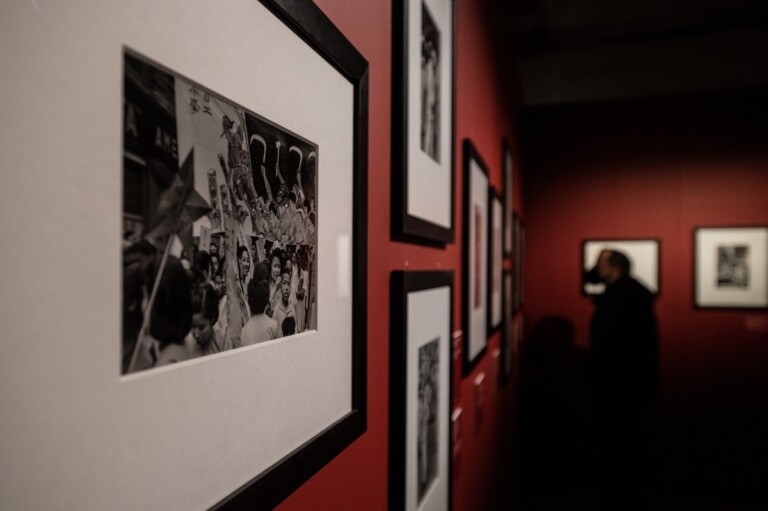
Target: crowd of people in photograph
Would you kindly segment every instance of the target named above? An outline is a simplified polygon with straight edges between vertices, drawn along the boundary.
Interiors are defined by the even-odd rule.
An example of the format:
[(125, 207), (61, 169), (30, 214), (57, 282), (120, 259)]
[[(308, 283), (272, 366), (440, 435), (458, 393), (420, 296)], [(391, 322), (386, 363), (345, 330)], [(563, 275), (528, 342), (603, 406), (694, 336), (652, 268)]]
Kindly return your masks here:
[[(123, 374), (197, 357), (204, 356), (296, 334), (316, 327), (316, 242), (314, 189), (303, 189), (300, 168), (292, 171), (276, 169), (268, 178), (263, 166), (260, 185), (256, 187), (250, 158), (243, 146), (242, 130), (224, 116), (222, 136), (228, 140), (228, 155), (219, 154), (218, 158), (224, 180), (222, 185), (215, 168), (207, 171), (207, 183), (198, 183), (208, 189), (209, 210), (205, 222), (198, 223), (194, 237), (186, 236), (180, 256), (173, 256), (159, 248), (172, 242), (144, 239), (124, 246), (124, 287)], [(291, 145), (290, 150), (303, 158), (303, 150)], [(312, 150), (307, 161), (317, 156)], [(153, 311), (146, 317), (150, 303)]]
[[(254, 261), (244, 245), (236, 247), (237, 261), (232, 263), (238, 270), (229, 272), (236, 277), (237, 289), (227, 292), (232, 280), (227, 278), (225, 251), (212, 242), (208, 251), (194, 250), (191, 258), (168, 255), (164, 261), (161, 253), (145, 240), (131, 246), (124, 254), (124, 306), (123, 373), (134, 372), (284, 337), (316, 328), (316, 306), (308, 258), (313, 254), (309, 246), (290, 245), (283, 248), (277, 243), (272, 244), (265, 260)], [(232, 296), (244, 297), (247, 316), (240, 319), (240, 334), (236, 334), (229, 301)], [(161, 272), (152, 301), (152, 310), (146, 325), (144, 320), (158, 273)]]
[[(316, 328), (316, 308), (314, 291), (315, 287), (314, 282), (310, 282), (310, 272), (315, 275), (310, 262), (314, 257), (314, 248), (309, 245), (289, 245), (283, 248), (277, 243), (273, 243), (271, 247), (265, 249), (266, 257), (261, 260), (256, 259), (255, 264), (246, 246), (237, 246), (238, 278), (239, 293), (245, 297), (244, 308), (247, 312), (247, 320), (243, 326), (239, 340), (241, 345), (245, 346), (297, 333)], [(220, 286), (225, 279), (219, 279)]]
[[(128, 68), (134, 71), (126, 79), (138, 89), (134, 102), (145, 105), (147, 111), (161, 111), (175, 118), (177, 145), (189, 148), (176, 170), (174, 161), (156, 159), (156, 140), (138, 140), (126, 146), (126, 169), (143, 162), (130, 176), (140, 185), (125, 188), (131, 207), (124, 210), (122, 374), (126, 374), (298, 334), (316, 328), (317, 250), (317, 146), (197, 85), (166, 74), (165, 102), (157, 106), (157, 95), (140, 95), (156, 83), (145, 78), (161, 73), (150, 64), (129, 57)], [(162, 107), (173, 102), (189, 105), (189, 111), (172, 111)]]

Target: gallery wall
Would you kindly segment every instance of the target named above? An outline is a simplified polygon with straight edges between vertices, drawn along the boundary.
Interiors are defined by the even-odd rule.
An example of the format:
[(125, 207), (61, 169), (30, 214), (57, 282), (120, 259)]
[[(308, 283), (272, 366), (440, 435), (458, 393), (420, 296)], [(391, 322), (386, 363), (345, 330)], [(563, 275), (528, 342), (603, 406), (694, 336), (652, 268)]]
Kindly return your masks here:
[[(517, 168), (517, 154), (515, 94), (506, 86), (513, 79), (499, 62), (500, 51), (493, 38), (495, 22), (493, 2), (458, 0), (456, 7), (456, 80), (455, 209), (456, 241), (442, 248), (390, 241), (390, 224), (392, 32), (392, 4), (388, 1), (340, 2), (336, 0), (317, 0), (317, 4), (367, 59), (370, 66), (369, 140), (368, 343), (368, 431), (278, 507), (282, 510), (318, 509), (351, 510), (387, 509), (388, 408), (390, 315), (389, 310), (389, 285), (391, 271), (407, 269), (414, 270), (447, 269), (455, 271), (453, 323), (455, 330), (461, 330), (461, 263), (462, 215), (461, 140), (470, 137), (489, 167), (490, 184), (502, 190), (501, 141), (504, 136), (510, 141)], [(491, 337), (487, 354), (468, 376), (462, 379), (460, 362), (454, 365), (453, 406), (463, 408), (461, 451), (454, 462), (453, 505), (455, 510), (493, 509), (505, 496), (512, 468), (513, 415), (516, 389), (514, 382), (499, 388), (491, 352), (500, 345), (499, 333)], [(484, 408), (476, 415), (473, 380), (480, 373), (486, 373)], [(522, 213), (518, 179), (515, 184), (517, 212)]]
[(522, 125), (525, 172), (523, 178), (527, 229), (526, 308), (528, 325), (533, 328), (547, 315), (563, 316), (575, 326), (575, 346), (587, 348), (591, 300), (580, 293), (581, 242), (586, 239), (625, 238), (652, 238), (660, 240), (660, 293), (656, 306), (660, 328), (661, 404), (655, 448), (657, 476), (664, 492), (686, 494), (689, 505), (695, 498), (732, 504), (756, 498), (758, 483), (756, 474), (765, 473), (765, 390), (768, 386), (768, 313), (764, 310), (718, 310), (693, 307), (693, 229), (708, 226), (768, 226), (768, 124), (765, 119), (765, 90), (725, 94), (706, 94), (533, 110), (526, 113)]
[[(469, 137), (489, 167), (489, 182), (500, 190), (502, 138), (509, 140), (515, 160), (515, 209), (526, 225), (526, 331), (548, 315), (563, 315), (576, 326), (576, 344), (586, 347), (590, 301), (580, 294), (580, 242), (591, 237), (651, 237), (661, 241), (661, 294), (657, 305), (661, 331), (662, 389), (667, 473), (688, 485), (721, 485), (721, 469), (756, 484), (744, 467), (768, 460), (761, 437), (768, 424), (755, 410), (764, 406), (768, 377), (768, 318), (764, 311), (696, 310), (692, 302), (692, 240), (694, 226), (768, 225), (768, 157), (765, 91), (724, 97), (675, 98), (537, 111), (520, 131), (513, 78), (505, 61), (506, 50), (496, 41), (498, 1), (456, 0), (455, 241), (442, 248), (392, 241), (390, 220), (392, 48), (392, 4), (387, 0), (317, 0), (317, 4), (369, 62), (370, 84), (368, 146), (368, 248), (367, 431), (282, 503), (278, 509), (386, 510), (388, 487), (390, 276), (393, 270), (454, 270), (453, 328), (461, 330), (462, 284), (461, 140)], [(75, 22), (36, 5), (14, 7), (13, 14), (63, 28), (46, 36), (5, 31), (5, 46), (29, 59), (3, 54), (15, 66), (9, 76), (36, 77), (34, 90), (18, 99), (19, 108), (2, 103), (20, 129), (2, 145), (12, 181), (3, 191), (4, 221), (3, 272), (3, 281), (17, 294), (2, 294), (7, 340), (2, 349), (3, 399), (14, 411), (3, 415), (5, 473), (7, 488), (25, 483), (13, 496), (47, 507), (78, 507), (78, 497), (90, 491), (105, 509), (115, 505), (104, 484), (136, 469), (139, 447), (92, 438), (71, 471), (58, 470), (60, 450), (90, 434), (83, 422), (98, 431), (147, 430), (146, 439), (161, 441), (130, 405), (117, 413), (107, 392), (121, 392), (112, 366), (98, 366), (90, 359), (109, 358), (111, 337), (119, 332), (119, 178), (116, 172), (93, 173), (93, 168), (119, 169), (120, 151), (93, 161), (92, 147), (119, 147), (119, 129), (96, 129), (118, 116), (79, 85), (83, 76), (104, 75), (111, 86), (106, 102), (117, 97), (120, 72), (115, 55), (82, 43), (89, 40), (65, 30)], [(463, 409), (459, 450), (455, 452), (452, 493), (454, 510), (495, 509), (508, 502), (514, 458), (516, 374), (506, 386), (499, 386), (495, 352), (501, 343), (498, 332), (490, 337), (487, 353), (468, 375), (462, 376), (460, 355), (454, 365), (452, 407)], [(216, 448), (226, 446), (226, 437), (203, 448), (174, 434), (174, 447), (197, 462), (231, 471), (231, 460), (222, 460)], [(160, 27), (148, 27), (154, 45), (168, 61), (194, 59), (185, 44), (167, 41)], [(169, 431), (213, 414), (210, 408), (183, 411), (172, 403), (164, 408)], [(185, 473), (176, 473), (180, 459), (168, 459), (158, 468), (179, 484), (209, 495), (207, 483)], [(39, 38), (71, 56), (54, 69), (34, 44)], [(175, 506), (196, 505), (155, 486), (152, 490)], [(111, 4), (91, 11), (94, 22), (114, 15)], [(58, 133), (86, 133), (73, 148)], [(115, 382), (109, 389), (92, 388), (100, 378)], [(222, 415), (228, 410), (223, 399), (210, 405)], [(473, 381), (485, 374), (481, 397)], [(109, 34), (130, 41), (136, 33)], [(46, 242), (56, 254), (34, 248)], [(48, 107), (60, 93), (69, 99)], [(81, 478), (81, 473), (95, 474), (104, 480)], [(99, 455), (110, 463), (88, 463)], [(58, 80), (40, 79), (41, 70)]]
[[(16, 128), (4, 130), (0, 143), (4, 170), (2, 274), (5, 285), (0, 310), (5, 337), (0, 349), (1, 454), (0, 507), (39, 509), (73, 508), (126, 508), (191, 509), (211, 506), (255, 474), (241, 468), (270, 460), (251, 454), (266, 443), (259, 432), (296, 429), (307, 416), (279, 422), (261, 406), (288, 371), (272, 379), (246, 364), (246, 356), (218, 356), (217, 361), (160, 369), (153, 378), (133, 377), (128, 385), (118, 377), (121, 297), (121, 196), (123, 60), (124, 47), (149, 55), (172, 72), (185, 73), (237, 104), (247, 104), (268, 119), (296, 116), (316, 128), (318, 135), (352, 132), (331, 111), (289, 104), (296, 96), (311, 104), (315, 87), (328, 86), (320, 105), (333, 109), (336, 96), (353, 92), (324, 66), (310, 67), (320, 60), (257, 1), (243, 0), (218, 11), (208, 2), (191, 2), (180, 10), (174, 2), (78, 3), (35, 2), (2, 7), (3, 112)], [(390, 211), (392, 83), (392, 2), (388, 0), (318, 0), (317, 4), (369, 63), (367, 267), (367, 431), (282, 503), (279, 509), (385, 510), (388, 506), (390, 275), (395, 270), (454, 270), (453, 331), (461, 330), (462, 285), (461, 140), (470, 137), (488, 165), (490, 183), (501, 190), (502, 138), (507, 140), (517, 158), (515, 97), (495, 38), (494, 1), (456, 1), (455, 241), (442, 248), (391, 241)], [(494, 352), (501, 341), (498, 333), (491, 337), (487, 354), (465, 378), (456, 358), (451, 405), (463, 409), (459, 452), (455, 458), (452, 492), (455, 510), (491, 509), (501, 498), (510, 472), (515, 383), (500, 387)], [(473, 379), (485, 373), (481, 410), (477, 406)], [(517, 211), (522, 215), (519, 178), (516, 174)], [(318, 84), (294, 78), (307, 71)], [(334, 188), (346, 208), (344, 188)], [(270, 424), (261, 430), (253, 424), (264, 420)], [(283, 390), (302, 388), (285, 382)], [(225, 383), (232, 392), (217, 392)]]

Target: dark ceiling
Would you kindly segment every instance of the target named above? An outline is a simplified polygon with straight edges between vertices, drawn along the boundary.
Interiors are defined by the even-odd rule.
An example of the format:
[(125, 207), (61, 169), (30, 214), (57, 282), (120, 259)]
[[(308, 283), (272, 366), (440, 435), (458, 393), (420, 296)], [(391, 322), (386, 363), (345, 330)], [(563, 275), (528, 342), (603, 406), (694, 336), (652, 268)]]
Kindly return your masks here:
[(525, 106), (564, 104), (694, 92), (747, 89), (768, 86), (768, 0), (509, 0), (506, 32), (511, 36)]

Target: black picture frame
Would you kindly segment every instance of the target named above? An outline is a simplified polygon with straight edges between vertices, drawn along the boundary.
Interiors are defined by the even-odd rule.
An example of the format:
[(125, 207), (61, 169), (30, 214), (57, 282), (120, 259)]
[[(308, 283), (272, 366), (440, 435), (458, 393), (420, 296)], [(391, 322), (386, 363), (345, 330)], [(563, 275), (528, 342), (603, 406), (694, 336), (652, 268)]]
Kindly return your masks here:
[[(455, 180), (454, 160), (455, 116), (455, 0), (393, 0), (392, 126), (391, 238), (395, 240), (440, 247), (455, 240), (454, 202)], [(447, 48), (440, 48), (440, 62), (450, 67), (447, 71), (441, 68), (441, 98), (451, 98), (440, 103), (440, 133), (442, 137), (441, 160), (434, 164), (441, 178), (446, 180), (442, 192), (448, 191), (436, 201), (428, 198), (428, 193), (440, 193), (440, 189), (429, 185), (417, 186), (416, 173), (426, 174), (423, 164), (415, 165), (412, 160), (422, 158), (427, 165), (431, 164), (421, 146), (421, 133), (417, 132), (409, 121), (410, 109), (418, 107), (413, 89), (416, 77), (410, 76), (408, 70), (414, 57), (415, 42), (421, 35), (413, 28), (413, 12), (419, 12), (417, 4), (426, 10), (427, 3), (439, 3), (449, 10), (449, 18), (436, 28), (442, 33), (442, 41), (448, 40)], [(422, 205), (427, 207), (432, 203), (438, 203), (450, 209), (447, 222), (440, 223), (439, 212), (413, 211), (408, 200), (412, 197), (426, 197)]]
[(351, 410), (327, 428), (294, 450), (215, 505), (211, 509), (244, 510), (265, 510), (274, 508), (367, 430), (366, 382), (367, 310), (367, 215), (368, 200), (367, 179), (369, 67), (367, 61), (314, 3), (306, 1), (284, 0), (259, 0), (262, 4), (353, 85), (354, 94), (353, 173), (352, 185), (354, 206), (352, 254), (352, 340), (352, 371)]
[(516, 350), (515, 337), (516, 333), (515, 328), (515, 315), (513, 312), (513, 283), (514, 279), (511, 269), (505, 269), (502, 276), (503, 314), (501, 345), (501, 358), (500, 385), (505, 386), (510, 380), (513, 368), (513, 356)]
[(463, 374), (468, 375), (486, 352), (488, 343), (487, 330), (487, 279), (488, 275), (486, 270), (488, 249), (487, 226), (489, 214), (488, 199), (488, 167), (470, 139), (465, 139), (463, 143), (463, 168), (464, 184), (463, 209), (464, 213), (463, 246), (463, 270), (462, 275), (463, 287), (462, 322), (464, 334), (463, 359)]
[(696, 227), (693, 232), (693, 303), (696, 310), (768, 310), (768, 226), (754, 225), (740, 226), (730, 226), (706, 226)]
[(513, 218), (514, 212), (514, 160), (509, 142), (506, 138), (502, 138), (502, 152), (501, 157), (502, 167), (503, 189), (502, 193), (504, 206), (503, 239), (504, 257), (510, 258), (514, 256), (513, 240), (514, 234)]
[[(628, 256), (632, 265), (630, 274), (655, 295), (659, 295), (661, 291), (661, 240), (656, 238), (601, 238), (583, 240), (581, 244), (581, 270), (583, 274), (593, 267), (601, 249), (616, 249)], [(602, 290), (597, 287), (581, 280), (581, 293), (585, 296), (593, 296), (602, 294)]]
[[(425, 507), (426, 499), (438, 498), (440, 504), (431, 508), (451, 509), (452, 456), (451, 449), (453, 432), (451, 416), (452, 397), (451, 390), (453, 366), (452, 341), (454, 278), (454, 271), (394, 271), (391, 276), (391, 332), (390, 349), (389, 510), (396, 511)], [(438, 375), (437, 386), (431, 374), (425, 374), (422, 353), (431, 344), (439, 355), (436, 363)], [(427, 321), (409, 324), (409, 316), (417, 316), (427, 306), (436, 309), (437, 314), (429, 314)], [(434, 402), (424, 396), (423, 387), (438, 388), (429, 394)], [(416, 430), (416, 438), (409, 438), (409, 430)], [(426, 431), (423, 445), (419, 445), (422, 431)], [(434, 463), (428, 461), (421, 465), (421, 460), (432, 458)], [(421, 476), (430, 481), (422, 486)], [(434, 356), (427, 357), (427, 365)], [(420, 415), (427, 408), (427, 416)], [(429, 424), (431, 418), (436, 426)], [(414, 457), (417, 465), (414, 470)], [(415, 408), (417, 416), (412, 415)]]
[[(488, 241), (487, 275), (487, 335), (490, 336), (501, 328), (503, 323), (503, 291), (502, 287), (504, 254), (503, 253), (503, 197), (494, 187), (489, 186), (488, 193), (488, 202), (489, 208), (487, 237)], [(494, 319), (494, 309), (496, 309), (498, 316)], [(499, 217), (496, 225), (497, 212)]]
[(512, 222), (513, 238), (512, 269), (512, 283), (513, 287), (512, 296), (512, 310), (514, 316), (522, 309), (523, 295), (522, 291), (523, 269), (523, 255), (522, 232), (522, 224), (520, 219), (517, 214), (513, 214)]
[(525, 235), (526, 230), (525, 225), (522, 219), (518, 217), (517, 220), (517, 226), (515, 231), (516, 241), (517, 261), (516, 266), (517, 270), (516, 305), (516, 313), (520, 311), (524, 308), (525, 300)]

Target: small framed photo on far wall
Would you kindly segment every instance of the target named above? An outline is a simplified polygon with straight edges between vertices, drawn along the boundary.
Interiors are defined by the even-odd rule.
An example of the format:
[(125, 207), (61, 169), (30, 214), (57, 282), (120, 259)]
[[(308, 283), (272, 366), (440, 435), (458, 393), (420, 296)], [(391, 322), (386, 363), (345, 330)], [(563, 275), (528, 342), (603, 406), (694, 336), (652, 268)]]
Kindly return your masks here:
[(694, 299), (696, 307), (725, 308), (768, 308), (768, 227), (715, 227), (711, 228), (699, 228), (694, 231), (694, 250), (695, 282)]
[[(654, 239), (604, 239), (600, 240), (585, 240), (582, 244), (582, 272), (587, 272), (596, 266), (598, 257), (603, 250), (614, 250), (622, 252), (630, 260), (630, 275), (643, 285), (656, 296), (660, 290), (659, 279), (659, 241)], [(601, 295), (604, 291), (606, 286), (602, 283), (591, 283), (582, 281), (582, 294), (587, 295)]]

